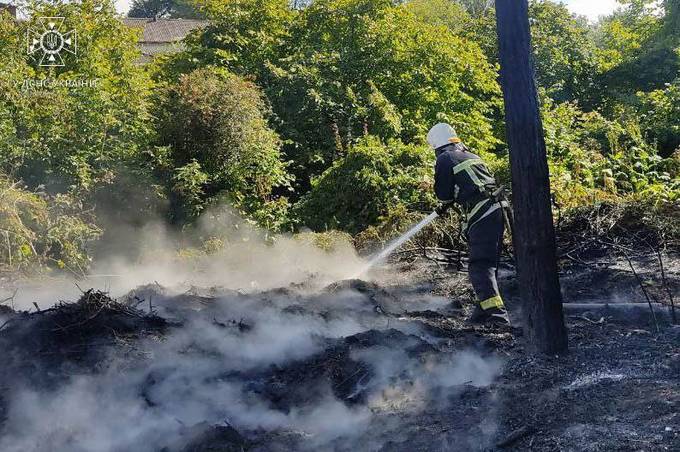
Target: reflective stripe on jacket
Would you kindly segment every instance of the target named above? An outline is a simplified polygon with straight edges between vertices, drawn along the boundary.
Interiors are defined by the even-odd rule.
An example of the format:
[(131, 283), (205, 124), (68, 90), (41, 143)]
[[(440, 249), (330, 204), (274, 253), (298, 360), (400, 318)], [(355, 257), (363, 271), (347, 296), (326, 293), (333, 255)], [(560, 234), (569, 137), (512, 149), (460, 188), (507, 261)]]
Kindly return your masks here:
[(454, 201), (463, 207), (466, 214), (466, 222), (469, 227), (501, 206), (490, 198), (489, 193), (495, 190), (496, 183), (494, 178), (486, 165), (480, 157), (470, 152), (464, 144), (460, 143), (446, 146), (438, 150), (437, 159), (435, 167), (435, 191), (437, 196), (441, 201), (448, 202)]

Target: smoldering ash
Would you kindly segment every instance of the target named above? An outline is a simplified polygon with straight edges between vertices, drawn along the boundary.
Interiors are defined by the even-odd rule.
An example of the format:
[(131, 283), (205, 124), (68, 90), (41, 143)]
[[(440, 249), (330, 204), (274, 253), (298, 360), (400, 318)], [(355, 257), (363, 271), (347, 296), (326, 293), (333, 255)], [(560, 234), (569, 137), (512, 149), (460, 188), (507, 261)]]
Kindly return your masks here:
[[(95, 300), (94, 314), (106, 326), (75, 342), (90, 341), (78, 350), (78, 357), (64, 364), (39, 355), (2, 376), (10, 388), (0, 439), (1, 451), (170, 451), (186, 449), (211, 426), (231, 427), (246, 442), (263, 431), (276, 432), (297, 449), (379, 449), (400, 416), (416, 416), (425, 410), (455, 402), (452, 396), (466, 386), (486, 387), (500, 373), (500, 360), (468, 351), (442, 351), (440, 342), (416, 323), (388, 314), (406, 310), (436, 309), (443, 301), (428, 296), (387, 297), (376, 283), (342, 280), (366, 266), (349, 245), (328, 253), (307, 242), (288, 236), (267, 244), (253, 231), (231, 235), (226, 251), (204, 258), (194, 269), (154, 250), (132, 263), (122, 258), (106, 263), (100, 271), (120, 276), (107, 281), (119, 296), (117, 301)], [(139, 319), (118, 306), (134, 309), (147, 324), (130, 335), (117, 335), (107, 332)], [(165, 247), (173, 239), (156, 228), (144, 232)], [(64, 331), (45, 329), (51, 340), (63, 339)], [(149, 317), (162, 319), (161, 328), (152, 327)], [(17, 324), (11, 334), (24, 334)], [(70, 330), (71, 324), (61, 325), (62, 329)]]

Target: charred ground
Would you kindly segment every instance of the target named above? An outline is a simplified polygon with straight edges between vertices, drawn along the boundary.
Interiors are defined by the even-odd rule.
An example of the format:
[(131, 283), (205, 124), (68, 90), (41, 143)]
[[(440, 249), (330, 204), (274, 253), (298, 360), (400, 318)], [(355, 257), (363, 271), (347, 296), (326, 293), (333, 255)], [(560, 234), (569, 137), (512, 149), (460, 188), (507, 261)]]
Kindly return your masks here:
[[(79, 301), (25, 314), (4, 309), (0, 341), (5, 356), (0, 375), (0, 450), (133, 450), (196, 451), (372, 450), (389, 451), (480, 450), (679, 450), (680, 441), (680, 329), (669, 324), (668, 296), (677, 298), (680, 281), (678, 255), (671, 248), (663, 251), (664, 275), (659, 272), (658, 254), (649, 250), (627, 254), (630, 244), (601, 235), (563, 248), (561, 266), (570, 343), (568, 356), (530, 357), (524, 353), (521, 329), (474, 328), (464, 321), (471, 306), (466, 276), (442, 255), (436, 259), (416, 257), (395, 262), (374, 275), (371, 281), (349, 280), (317, 288), (312, 274), (305, 284), (259, 292), (190, 287), (180, 291), (155, 284), (141, 287), (116, 300), (94, 290), (85, 291)], [(520, 319), (516, 285), (510, 261), (501, 270), (503, 291), (516, 321)], [(644, 304), (623, 311), (600, 304), (617, 302), (646, 303), (651, 300), (656, 316), (652, 317)]]

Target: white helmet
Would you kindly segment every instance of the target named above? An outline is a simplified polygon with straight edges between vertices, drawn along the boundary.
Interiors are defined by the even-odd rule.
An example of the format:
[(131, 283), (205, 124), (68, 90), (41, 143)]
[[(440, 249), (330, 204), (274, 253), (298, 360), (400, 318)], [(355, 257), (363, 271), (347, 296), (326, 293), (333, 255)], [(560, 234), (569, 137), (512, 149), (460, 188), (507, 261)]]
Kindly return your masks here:
[(451, 125), (444, 123), (438, 123), (430, 129), (427, 135), (427, 141), (434, 150), (451, 143), (457, 143), (461, 141), (458, 137), (455, 130)]

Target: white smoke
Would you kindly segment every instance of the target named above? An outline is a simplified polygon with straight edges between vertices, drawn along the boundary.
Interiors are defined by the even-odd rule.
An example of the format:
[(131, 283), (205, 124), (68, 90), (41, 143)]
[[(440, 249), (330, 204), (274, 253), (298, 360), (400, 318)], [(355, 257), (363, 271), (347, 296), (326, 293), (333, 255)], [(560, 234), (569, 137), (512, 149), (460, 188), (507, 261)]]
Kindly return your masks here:
[[(381, 345), (352, 351), (351, 359), (371, 370), (371, 377), (359, 382), (354, 390), (366, 392), (366, 402), (349, 404), (337, 397), (327, 382), (319, 381), (301, 389), (310, 393), (309, 400), (296, 402), (286, 410), (277, 406), (260, 391), (267, 382), (257, 380), (270, 369), (304, 365), (304, 360), (324, 351), (334, 341), (363, 332), (391, 329), (432, 341), (418, 324), (379, 312), (372, 296), (349, 289), (320, 293), (318, 288), (347, 277), (365, 264), (348, 245), (330, 254), (291, 237), (264, 239), (254, 230), (242, 226), (222, 253), (200, 259), (194, 268), (186, 268), (186, 262), (158, 254), (159, 249), (172, 249), (168, 233), (155, 227), (142, 233), (156, 244), (135, 263), (120, 259), (105, 263), (96, 271), (118, 275), (106, 280), (107, 289), (118, 296), (141, 284), (158, 283), (153, 290), (146, 288), (136, 293), (147, 298), (155, 291), (152, 305), (160, 315), (180, 321), (182, 325), (169, 328), (161, 338), (151, 337), (138, 341), (131, 355), (129, 347), (111, 348), (109, 357), (95, 369), (75, 370), (72, 376), (51, 387), (36, 387), (26, 381), (5, 382), (8, 387), (6, 419), (0, 428), (0, 452), (98, 452), (179, 450), (190, 441), (194, 425), (231, 425), (243, 433), (260, 430), (298, 432), (309, 450), (332, 449), (334, 440), (357, 445), (363, 449), (380, 447), (379, 438), (369, 447), (366, 441), (379, 413), (392, 412), (417, 414), (433, 403), (442, 403), (466, 385), (488, 386), (500, 372), (500, 361), (468, 352), (418, 355)], [(385, 298), (383, 308), (387, 313), (442, 308), (446, 299), (414, 293), (405, 300)], [(29, 288), (14, 303), (25, 307), (38, 300), (46, 308), (61, 290), (61, 297), (75, 299), (79, 294), (77, 287), (69, 298), (65, 285)], [(171, 297), (193, 286), (212, 287), (215, 300), (203, 304)], [(261, 291), (305, 282), (304, 289), (267, 292)], [(78, 284), (98, 286), (94, 278)], [(159, 286), (172, 287), (164, 293)], [(301, 367), (301, 373), (314, 370)]]
[[(152, 222), (133, 232), (110, 234), (138, 244), (138, 255), (133, 258), (126, 254), (112, 254), (97, 260), (88, 276), (76, 278), (68, 275), (54, 276), (44, 275), (39, 279), (34, 278), (20, 283), (15, 295), (13, 285), (0, 286), (0, 299), (12, 296), (15, 310), (34, 310), (34, 302), (42, 309), (48, 308), (58, 300), (71, 300), (79, 297), (82, 288), (96, 287), (108, 291), (114, 297), (120, 296), (139, 286), (155, 282), (163, 286), (182, 291), (193, 286), (208, 288), (214, 286), (249, 292), (287, 286), (293, 283), (309, 283), (318, 288), (335, 281), (349, 278), (365, 266), (365, 261), (359, 257), (350, 242), (337, 242), (331, 251), (323, 250), (309, 240), (304, 240), (289, 234), (270, 236), (231, 213), (227, 207), (221, 207), (208, 212), (193, 232), (179, 235), (160, 222)], [(211, 255), (184, 256), (191, 250), (186, 235), (196, 240), (216, 237), (225, 245), (222, 249)], [(127, 243), (108, 243), (106, 247), (107, 251), (130, 248)]]

